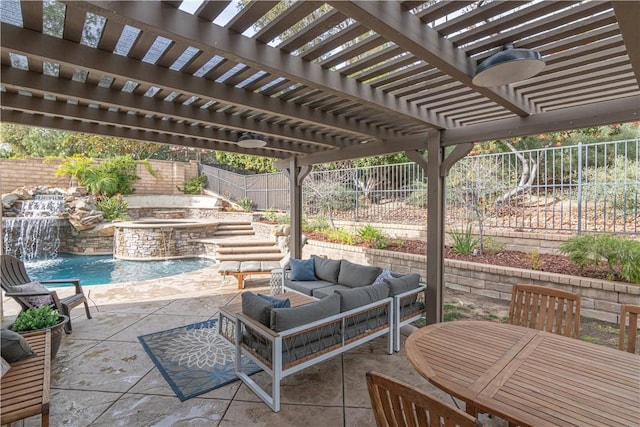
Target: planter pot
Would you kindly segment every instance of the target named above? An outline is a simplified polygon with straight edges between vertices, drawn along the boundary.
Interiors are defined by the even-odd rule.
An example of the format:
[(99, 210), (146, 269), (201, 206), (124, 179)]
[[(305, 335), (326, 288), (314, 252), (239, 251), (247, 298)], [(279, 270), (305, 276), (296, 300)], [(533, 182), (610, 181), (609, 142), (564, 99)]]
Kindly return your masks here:
[[(60, 317), (60, 322), (52, 327), (35, 330), (25, 331), (21, 331), (17, 333), (28, 333), (45, 330), (47, 329), (51, 329), (51, 359), (54, 359), (58, 351), (61, 344), (62, 338), (65, 334), (64, 327), (69, 320), (69, 317), (61, 314)], [(11, 326), (8, 328), (11, 329)]]

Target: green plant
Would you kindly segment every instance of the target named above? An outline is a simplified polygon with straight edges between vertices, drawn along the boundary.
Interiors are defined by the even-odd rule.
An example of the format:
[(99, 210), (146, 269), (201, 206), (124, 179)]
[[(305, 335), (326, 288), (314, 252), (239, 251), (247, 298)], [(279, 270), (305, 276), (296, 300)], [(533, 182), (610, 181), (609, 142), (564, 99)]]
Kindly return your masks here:
[(330, 229), (331, 226), (328, 220), (322, 217), (315, 217), (308, 220), (304, 220), (302, 224), (302, 230), (306, 232), (324, 232)]
[(183, 181), (183, 188), (176, 187), (185, 194), (200, 194), (205, 187), (207, 182), (207, 177), (204, 173), (199, 175)]
[(506, 245), (502, 242), (497, 241), (497, 240), (490, 236), (485, 236), (483, 244), (483, 252), (492, 255), (499, 253), (504, 252)]
[(117, 196), (103, 198), (97, 202), (97, 206), (104, 214), (105, 220), (109, 221), (118, 220), (129, 220), (130, 218), (127, 214), (128, 204), (121, 195), (115, 195)]
[(640, 199), (637, 198), (637, 172), (640, 167), (640, 162), (632, 161), (623, 156), (619, 156), (610, 160), (606, 166), (594, 167), (587, 168), (584, 173), (584, 178), (586, 182), (583, 186), (583, 198), (602, 204), (606, 202), (607, 206), (614, 206), (618, 210), (620, 214), (637, 212), (640, 207)]
[(462, 312), (462, 307), (456, 305), (448, 304), (444, 304), (443, 309), (443, 321), (446, 322), (452, 321), (458, 319), (465, 317)]
[(543, 262), (540, 254), (539, 251), (535, 250), (527, 254), (527, 259), (529, 267), (533, 270), (539, 270), (542, 268)]
[(45, 305), (37, 308), (31, 308), (20, 313), (11, 327), (12, 331), (19, 332), (35, 330), (51, 327), (56, 325), (61, 322), (61, 317), (57, 310), (49, 306)]
[(81, 154), (75, 154), (72, 156), (66, 157), (58, 167), (55, 172), (55, 176), (69, 176), (70, 180), (69, 185), (71, 186), (74, 180), (80, 184), (91, 167), (94, 160)]
[(472, 235), (472, 228), (470, 223), (464, 231), (459, 232), (455, 231), (448, 233), (452, 239), (452, 247), (456, 252), (460, 254), (465, 255), (471, 254), (478, 244), (480, 240)]
[(355, 236), (347, 230), (343, 228), (337, 228), (335, 229), (329, 229), (324, 232), (326, 236), (329, 241), (346, 245), (353, 245), (355, 242)]
[(369, 246), (379, 249), (383, 249), (387, 247), (388, 243), (387, 237), (383, 231), (367, 223), (366, 225), (358, 229), (357, 232), (358, 236)]
[(411, 192), (406, 199), (406, 203), (412, 206), (427, 208), (428, 188), (427, 183), (421, 180), (415, 180), (411, 187)]
[(245, 211), (249, 212), (254, 210), (255, 206), (255, 205), (251, 199), (246, 198), (244, 199), (238, 200), (238, 205)]
[(572, 238), (565, 242), (560, 246), (560, 252), (566, 255), (581, 268), (589, 265), (597, 266), (605, 260), (611, 276), (617, 275), (630, 282), (640, 284), (640, 242), (619, 236), (608, 234), (601, 234), (597, 235), (589, 234), (581, 234)]

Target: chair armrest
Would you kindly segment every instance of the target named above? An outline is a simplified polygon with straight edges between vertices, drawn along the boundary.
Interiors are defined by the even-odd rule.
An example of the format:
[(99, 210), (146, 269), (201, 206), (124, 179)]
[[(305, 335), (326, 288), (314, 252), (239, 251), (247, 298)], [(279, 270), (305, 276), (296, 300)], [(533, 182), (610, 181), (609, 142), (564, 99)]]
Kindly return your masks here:
[(78, 293), (83, 293), (79, 278), (71, 278), (69, 279), (59, 279), (43, 280), (39, 280), (40, 283), (45, 284), (65, 284), (69, 283), (74, 285), (77, 294)]
[(399, 294), (397, 294), (393, 297), (399, 299), (416, 294), (418, 294), (425, 291), (426, 289), (426, 285), (419, 285), (419, 287), (410, 290)]
[(277, 337), (279, 334), (262, 324), (249, 317), (242, 314), (236, 314), (236, 321), (240, 322), (240, 323), (248, 326), (254, 330), (260, 335), (268, 339), (272, 340)]
[(32, 292), (5, 292), (5, 295), (11, 297), (22, 297), (41, 296), (51, 296), (52, 293), (55, 293), (55, 291), (36, 291)]

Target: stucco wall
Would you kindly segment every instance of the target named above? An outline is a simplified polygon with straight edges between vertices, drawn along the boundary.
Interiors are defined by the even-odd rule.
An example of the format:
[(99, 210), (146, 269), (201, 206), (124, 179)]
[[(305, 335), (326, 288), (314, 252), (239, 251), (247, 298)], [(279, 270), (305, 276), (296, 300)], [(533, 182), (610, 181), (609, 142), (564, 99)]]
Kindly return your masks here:
[[(19, 187), (35, 185), (47, 185), (64, 188), (69, 185), (69, 177), (55, 177), (55, 171), (60, 164), (60, 160), (45, 161), (40, 158), (31, 158), (29, 159), (0, 159), (0, 192), (8, 193)], [(137, 195), (150, 194), (183, 194), (177, 187), (182, 188), (185, 180), (197, 176), (198, 162), (178, 162), (155, 160), (148, 160), (152, 168), (155, 172), (153, 176), (147, 169), (143, 163), (137, 163), (137, 174), (141, 179), (133, 182), (133, 186)]]

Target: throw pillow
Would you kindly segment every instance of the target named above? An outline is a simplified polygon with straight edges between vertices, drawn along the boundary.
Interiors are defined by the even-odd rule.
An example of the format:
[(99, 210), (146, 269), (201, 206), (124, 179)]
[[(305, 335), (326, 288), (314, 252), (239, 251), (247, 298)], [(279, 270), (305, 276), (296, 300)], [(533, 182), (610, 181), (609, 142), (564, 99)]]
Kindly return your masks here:
[(340, 308), (340, 312), (344, 312), (353, 309), (381, 300), (389, 296), (389, 287), (384, 283), (379, 283), (381, 284), (372, 285), (346, 290), (336, 290), (335, 293), (341, 296)]
[(20, 361), (29, 357), (35, 354), (28, 343), (23, 336), (13, 331), (6, 329), (1, 329), (1, 350), (2, 358), (11, 363)]
[(291, 269), (290, 280), (295, 281), (310, 281), (317, 280), (315, 273), (314, 260), (310, 259), (305, 260), (292, 258), (291, 257), (290, 262)]
[(269, 302), (274, 305), (274, 308), (287, 308), (291, 307), (290, 301), (287, 297), (287, 299), (277, 298), (262, 294), (256, 294), (260, 297), (268, 301)]
[(292, 308), (275, 308), (271, 310), (271, 327), (274, 331), (279, 332), (329, 317), (340, 313), (340, 295), (334, 294), (315, 302)]
[(375, 280), (372, 284), (373, 285), (377, 284), (384, 283), (384, 279), (393, 278), (393, 276), (390, 268), (385, 268), (382, 272)]
[(273, 307), (274, 309), (274, 304), (259, 296), (251, 292), (247, 291), (242, 294), (242, 313), (268, 327), (270, 327), (270, 312)]
[(43, 305), (47, 305), (52, 303), (52, 299), (50, 295), (48, 295), (50, 291), (43, 285), (40, 282), (34, 281), (23, 284), (10, 287), (12, 292), (25, 293), (31, 293), (42, 292), (47, 293), (47, 295), (24, 297), (32, 306), (38, 307)]
[(352, 288), (355, 287), (359, 287), (371, 285), (382, 272), (382, 268), (375, 266), (368, 266), (352, 263), (343, 259), (341, 262), (338, 280), (338, 283)]
[(394, 296), (413, 289), (417, 288), (419, 285), (420, 274), (408, 274), (403, 276), (395, 278), (388, 278), (383, 280), (388, 285), (389, 289), (389, 296)]

